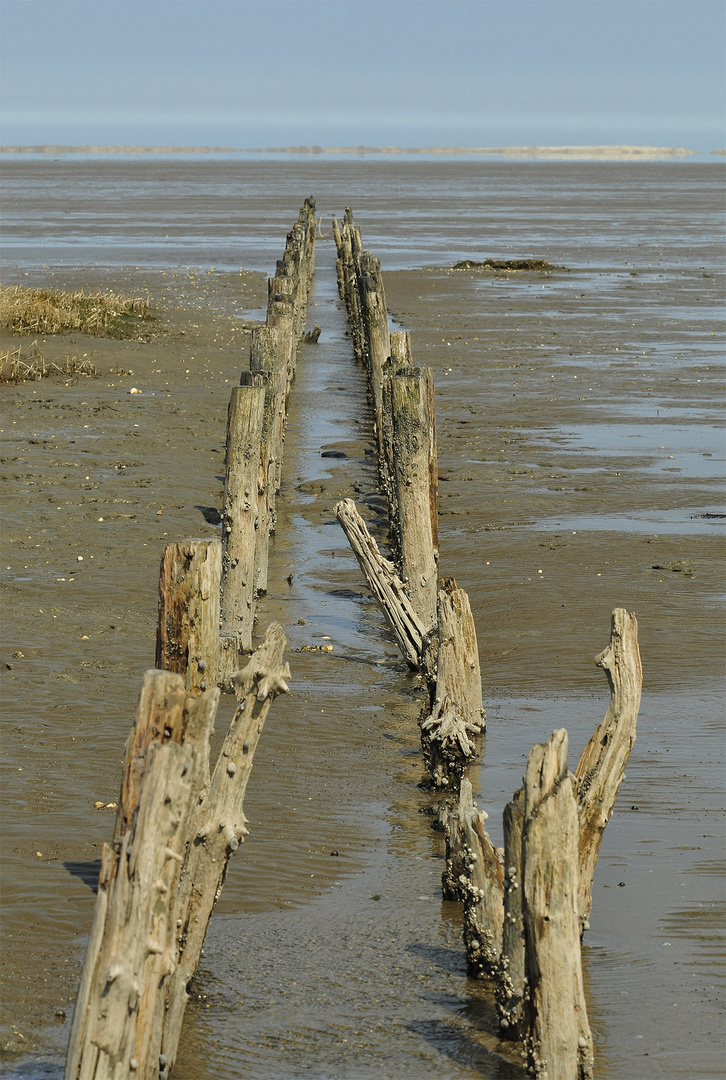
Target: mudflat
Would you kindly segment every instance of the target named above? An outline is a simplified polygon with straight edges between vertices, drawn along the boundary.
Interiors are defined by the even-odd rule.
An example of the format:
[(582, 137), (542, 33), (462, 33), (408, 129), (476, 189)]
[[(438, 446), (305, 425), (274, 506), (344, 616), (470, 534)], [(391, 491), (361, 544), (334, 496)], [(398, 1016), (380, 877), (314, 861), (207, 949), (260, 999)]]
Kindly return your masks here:
[[(599, 859), (584, 958), (600, 1078), (718, 1076), (724, 969), (716, 945), (722, 920), (722, 715), (724, 692), (724, 444), (718, 311), (724, 272), (684, 226), (670, 250), (656, 220), (659, 208), (634, 186), (627, 201), (591, 202), (592, 213), (653, 223), (652, 250), (624, 235), (615, 257), (542, 229), (532, 244), (454, 244), (448, 260), (388, 270), (380, 204), (356, 214), (373, 255), (380, 235), (387, 300), (393, 324), (411, 331), (415, 361), (434, 368), (439, 456), (440, 568), (469, 591), (477, 626), (488, 727), (473, 780), (497, 844), (503, 806), (520, 782), (529, 748), (559, 726), (568, 727), (572, 768), (607, 704), (605, 678), (592, 662), (608, 641), (611, 608), (624, 605), (638, 615), (645, 682), (638, 737)], [(457, 908), (440, 900), (441, 838), (429, 828), (416, 721), (422, 686), (403, 664), (331, 512), (338, 497), (353, 496), (385, 543), (364, 375), (355, 367), (335, 291), (333, 239), (318, 240), (316, 286), (307, 318), (323, 327), (319, 345), (301, 345), (286, 445), (279, 520), (257, 632), (279, 617), (290, 636), (291, 694), (274, 703), (245, 801), (252, 834), (237, 854), (210, 932), (175, 1071), (184, 1078), (308, 1076), (351, 1077), (519, 1077), (517, 1053), (499, 1040), (488, 988), (466, 979)], [(266, 300), (265, 275), (258, 271), (33, 265), (6, 273), (5, 280), (73, 287), (103, 285), (151, 296), (157, 318), (139, 341), (56, 336), (36, 343), (49, 361), (91, 355), (99, 377), (43, 380), (3, 387), (4, 528), (2, 661), (5, 765), (3, 827), (3, 1052), (11, 1070), (33, 1061), (36, 1075), (58, 1075), (93, 906), (101, 844), (108, 839), (117, 797), (122, 753), (143, 671), (153, 665), (159, 559), (166, 540), (218, 535), (228, 390), (247, 363), (249, 333)], [(537, 271), (452, 266), (462, 257), (535, 256), (561, 268)], [(343, 213), (345, 173), (340, 168), (317, 206), (324, 214)], [(437, 194), (442, 246), (456, 231), (456, 212)], [(311, 168), (298, 177), (301, 195), (314, 188)], [(234, 710), (223, 698), (217, 733)], [(30, 343), (3, 333), (2, 349)], [(303, 650), (330, 640), (332, 654)]]

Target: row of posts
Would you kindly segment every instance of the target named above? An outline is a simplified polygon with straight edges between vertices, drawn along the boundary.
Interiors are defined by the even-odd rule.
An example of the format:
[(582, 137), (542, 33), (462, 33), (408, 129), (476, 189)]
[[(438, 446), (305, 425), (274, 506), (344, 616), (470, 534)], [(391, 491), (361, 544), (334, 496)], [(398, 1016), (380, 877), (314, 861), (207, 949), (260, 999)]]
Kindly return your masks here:
[(413, 367), (409, 333), (389, 331), (380, 262), (363, 250), (360, 232), (348, 207), (341, 226), (334, 222), (339, 293), (346, 304), (356, 358), (366, 366), (375, 423), (381, 485), (388, 498), (392, 562), (384, 558), (351, 499), (340, 502), (335, 511), (370, 587), (381, 604), (407, 663), (425, 675), (430, 700), (420, 719), (422, 744), (433, 787), (447, 795), (439, 805), (439, 823), (447, 835), (447, 860), (442, 883), (445, 898), (462, 901), (468, 972), (493, 982), (502, 1036), (521, 1040), (528, 1072), (540, 1080), (590, 1080), (593, 1074), (593, 1046), (583, 991), (581, 937), (589, 925), (593, 876), (603, 832), (608, 821), (635, 736), (642, 682), (635, 616), (620, 607), (612, 612), (610, 644), (595, 661), (607, 674), (612, 697), (605, 717), (587, 744), (574, 775), (567, 771), (567, 730), (556, 730), (546, 744), (532, 747), (522, 787), (504, 810), (504, 847), (495, 850), (484, 826), (488, 815), (476, 807), (466, 769), (476, 754), (476, 738), (484, 729), (481, 680), (475, 628), (467, 595), (452, 579), (439, 582), (436, 496), (437, 463), (432, 370)]
[[(156, 667), (144, 676), (134, 726), (127, 741), (113, 841), (103, 847), (95, 912), (72, 1023), (65, 1080), (166, 1080), (175, 1061), (183, 1017), (211, 914), (223, 886), (228, 861), (247, 833), (243, 802), (256, 748), (272, 700), (287, 689), (289, 666), (282, 660), (287, 641), (281, 625), (272, 622), (260, 647), (251, 653), (256, 598), (267, 590), (268, 540), (275, 527), (275, 496), (279, 491), (285, 422), (298, 340), (303, 332), (314, 263), (315, 202), (307, 199), (288, 238), (284, 255), (270, 281), (266, 325), (253, 333), (249, 368), (231, 393), (228, 418), (222, 540), (185, 540), (167, 545), (161, 560)], [(222, 688), (234, 692), (238, 705), (215, 765), (210, 765), (210, 744)]]

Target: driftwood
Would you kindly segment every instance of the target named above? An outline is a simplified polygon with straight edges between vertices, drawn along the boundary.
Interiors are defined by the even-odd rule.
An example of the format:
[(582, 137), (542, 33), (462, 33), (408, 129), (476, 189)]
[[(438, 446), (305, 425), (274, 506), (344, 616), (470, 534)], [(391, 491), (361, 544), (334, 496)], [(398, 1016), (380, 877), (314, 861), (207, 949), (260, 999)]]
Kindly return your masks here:
[(233, 388), (229, 406), (227, 436), (227, 453), (223, 516), (223, 547), (221, 613), (221, 632), (236, 641), (236, 647), (220, 651), (220, 681), (226, 685), (231, 672), (239, 667), (239, 654), (251, 651), (255, 592), (255, 557), (258, 487), (265, 394), (265, 387), (261, 386), (241, 386)]
[(163, 1028), (161, 1049), (170, 1067), (174, 1063), (184, 1010), (188, 999), (188, 985), (197, 967), (209, 920), (224, 883), (228, 861), (247, 835), (243, 801), (256, 749), (271, 703), (278, 694), (286, 692), (290, 673), (288, 664), (283, 662), (286, 639), (280, 624), (272, 623), (268, 628), (263, 645), (253, 655), (244, 669), (234, 675), (233, 680), (238, 706), (206, 792), (199, 798), (190, 827), (175, 907), (175, 967), (165, 987)]
[[(421, 733), (424, 756), (435, 785), (454, 789), (461, 779), (464, 769), (475, 753), (473, 738), (486, 728), (482, 699), (481, 676), (475, 627), (467, 594), (451, 579), (446, 579), (438, 595), (438, 645), (435, 678), (431, 677), (432, 699), (430, 710), (421, 723)], [(430, 662), (427, 667), (433, 672)]]
[(603, 833), (613, 810), (614, 803), (636, 735), (636, 725), (642, 686), (642, 673), (637, 636), (637, 620), (633, 614), (621, 608), (612, 611), (610, 644), (594, 661), (606, 672), (611, 692), (611, 699), (604, 719), (592, 735), (577, 766), (575, 791), (579, 810), (579, 884), (578, 913), (584, 930), (591, 909), (593, 876)]
[(184, 540), (166, 545), (161, 559), (156, 654), (156, 668), (178, 673), (184, 677), (187, 690), (200, 691), (217, 684), (217, 660), (220, 613), (220, 589), (222, 558), (222, 547), (219, 540)]
[(583, 989), (578, 908), (578, 814), (572, 779), (567, 770), (567, 732), (563, 729), (554, 732), (546, 744), (534, 746), (529, 756), (524, 785), (523, 859), (522, 876), (528, 993), (525, 1004), (526, 1026), (525, 1045), (529, 1070), (540, 1080), (588, 1080), (592, 1077), (593, 1049)]
[(410, 601), (393, 565), (381, 555), (377, 545), (351, 499), (344, 499), (336, 505), (335, 512), (363, 572), (369, 587), (379, 602), (392, 629), (405, 660), (412, 669), (419, 669), (422, 663), (425, 629)]
[(159, 1006), (174, 967), (174, 919), (180, 868), (191, 815), (199, 795), (198, 786), (204, 767), (204, 756), (219, 697), (216, 687), (198, 697), (187, 694), (181, 675), (152, 670), (145, 675), (134, 730), (127, 743), (125, 765), (113, 846), (104, 844), (95, 913), (73, 1019), (65, 1075), (67, 1080), (127, 1080), (128, 1076), (151, 1077), (160, 1075), (162, 1011)]

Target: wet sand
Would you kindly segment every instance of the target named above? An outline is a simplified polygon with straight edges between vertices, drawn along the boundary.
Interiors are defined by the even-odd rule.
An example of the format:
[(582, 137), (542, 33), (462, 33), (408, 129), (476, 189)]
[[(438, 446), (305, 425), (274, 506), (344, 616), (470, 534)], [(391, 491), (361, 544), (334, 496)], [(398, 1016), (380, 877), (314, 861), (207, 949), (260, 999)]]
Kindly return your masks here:
[[(441, 567), (469, 591), (477, 624), (489, 726), (474, 779), (496, 843), (503, 805), (519, 782), (530, 745), (567, 726), (572, 766), (608, 702), (604, 677), (592, 662), (608, 641), (610, 610), (622, 604), (638, 614), (645, 680), (638, 739), (603, 845), (584, 955), (600, 1077), (716, 1077), (722, 1067), (723, 967), (717, 947), (722, 896), (723, 518), (722, 369), (708, 359), (722, 284), (714, 266), (685, 260), (675, 269), (597, 265), (578, 269), (572, 252), (538, 249), (537, 254), (575, 268), (542, 277), (437, 267), (384, 272), (390, 315), (412, 332), (415, 359), (434, 368), (437, 398)], [(522, 1075), (512, 1051), (499, 1043), (488, 989), (466, 979), (457, 908), (440, 900), (441, 838), (428, 828), (416, 723), (422, 689), (402, 663), (330, 511), (343, 494), (364, 502), (372, 528), (383, 528), (363, 374), (354, 367), (334, 291), (332, 242), (319, 242), (316, 290), (308, 321), (324, 327), (320, 345), (302, 347), (286, 445), (279, 527), (271, 555), (270, 593), (260, 609), (260, 628), (279, 617), (289, 631), (292, 693), (274, 703), (246, 798), (251, 834), (235, 860), (208, 937), (175, 1073), (184, 1080), (247, 1077), (511, 1077)], [(265, 303), (265, 277), (256, 273), (115, 271), (104, 272), (109, 285), (150, 291), (161, 315), (150, 342), (49, 339), (41, 344), (47, 359), (90, 352), (103, 375), (67, 386), (51, 380), (4, 388), (5, 537), (2, 563), (4, 748), (2, 1024), (6, 1060), (35, 1061), (28, 1075), (58, 1075), (92, 910), (100, 846), (109, 837), (113, 811), (94, 811), (94, 801), (116, 802), (124, 741), (143, 671), (153, 663), (158, 562), (166, 538), (217, 535), (202, 510), (219, 509), (227, 399), (247, 356), (247, 327)], [(96, 285), (103, 273), (38, 269), (22, 280)], [(335, 646), (332, 655), (297, 651), (326, 635)], [(325, 449), (343, 451), (345, 459), (320, 459)]]

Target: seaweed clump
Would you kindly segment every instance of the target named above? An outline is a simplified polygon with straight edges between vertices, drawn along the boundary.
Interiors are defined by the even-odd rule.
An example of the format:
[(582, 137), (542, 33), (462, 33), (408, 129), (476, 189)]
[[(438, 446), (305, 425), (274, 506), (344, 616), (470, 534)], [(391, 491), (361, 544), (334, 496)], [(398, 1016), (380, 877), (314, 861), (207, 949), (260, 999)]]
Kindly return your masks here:
[(513, 272), (522, 271), (549, 272), (555, 270), (567, 270), (566, 267), (548, 263), (546, 260), (532, 258), (507, 260), (488, 258), (482, 261), (464, 260), (456, 263), (453, 269), (482, 269), (496, 271)]

